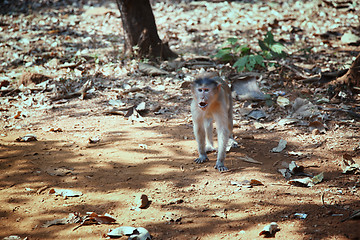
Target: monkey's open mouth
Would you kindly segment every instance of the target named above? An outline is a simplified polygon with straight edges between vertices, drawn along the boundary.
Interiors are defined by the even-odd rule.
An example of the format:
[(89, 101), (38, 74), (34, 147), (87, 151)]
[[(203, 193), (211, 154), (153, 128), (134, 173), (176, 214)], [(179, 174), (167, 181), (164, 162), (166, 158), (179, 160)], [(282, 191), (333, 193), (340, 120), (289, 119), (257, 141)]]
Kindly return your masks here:
[(200, 108), (206, 108), (208, 104), (205, 102), (200, 102), (199, 105)]

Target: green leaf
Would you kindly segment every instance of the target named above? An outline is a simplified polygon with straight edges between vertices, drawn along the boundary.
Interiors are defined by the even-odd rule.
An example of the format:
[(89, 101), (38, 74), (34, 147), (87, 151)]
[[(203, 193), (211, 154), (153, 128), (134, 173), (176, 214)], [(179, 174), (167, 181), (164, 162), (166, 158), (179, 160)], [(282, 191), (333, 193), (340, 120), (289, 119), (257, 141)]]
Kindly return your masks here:
[(240, 72), (244, 70), (246, 65), (248, 61), (248, 56), (245, 56), (240, 58), (234, 63), (233, 67), (236, 68), (238, 68), (236, 69)]
[(235, 45), (237, 43), (238, 39), (233, 37), (234, 38), (228, 38), (227, 40), (231, 45)]
[(266, 45), (264, 41), (258, 40), (258, 43), (262, 51), (268, 51), (269, 49), (267, 45)]
[(248, 61), (246, 65), (246, 69), (250, 71), (252, 71), (254, 68), (256, 64), (256, 59), (254, 55), (249, 55)]
[(231, 48), (222, 48), (224, 49), (220, 49), (214, 57), (220, 59), (224, 61), (224, 58), (227, 59), (229, 58), (231, 50)]
[(265, 36), (264, 41), (268, 46), (275, 44), (273, 43), (275, 43), (273, 34), (272, 34), (269, 30)]
[(264, 59), (261, 55), (255, 55), (254, 58), (256, 62), (256, 64), (257, 64), (265, 68)]
[(270, 47), (273, 52), (280, 54), (283, 52), (284, 46), (280, 43), (276, 43), (270, 46)]

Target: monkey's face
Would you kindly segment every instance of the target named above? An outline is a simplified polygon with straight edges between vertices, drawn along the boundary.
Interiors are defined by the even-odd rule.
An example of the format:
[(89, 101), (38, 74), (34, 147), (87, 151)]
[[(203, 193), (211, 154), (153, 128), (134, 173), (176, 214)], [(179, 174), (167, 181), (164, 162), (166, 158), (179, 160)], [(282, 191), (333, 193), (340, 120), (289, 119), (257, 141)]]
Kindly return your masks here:
[(199, 86), (197, 87), (196, 87), (194, 92), (198, 107), (202, 110), (206, 110), (209, 105), (211, 105), (213, 99), (214, 101), (215, 97), (216, 99), (217, 89), (216, 87), (206, 86)]

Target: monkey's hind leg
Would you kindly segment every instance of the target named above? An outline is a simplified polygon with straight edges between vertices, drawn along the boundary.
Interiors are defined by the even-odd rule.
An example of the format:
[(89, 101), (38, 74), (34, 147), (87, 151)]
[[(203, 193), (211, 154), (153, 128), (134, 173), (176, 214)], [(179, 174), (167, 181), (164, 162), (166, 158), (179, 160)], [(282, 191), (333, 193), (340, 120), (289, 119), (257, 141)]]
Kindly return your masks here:
[(199, 157), (194, 160), (197, 163), (202, 163), (208, 161), (210, 161), (209, 160), (206, 153), (205, 142), (205, 136), (206, 134), (204, 126), (202, 120), (200, 125), (198, 122), (200, 122), (197, 120), (195, 121), (194, 122), (194, 132), (196, 140), (198, 144), (198, 147)]
[(226, 171), (228, 171), (228, 169), (224, 164), (225, 157), (226, 155), (226, 146), (228, 142), (229, 136), (230, 134), (228, 129), (226, 128), (220, 128), (218, 131), (218, 151), (216, 165), (213, 167), (221, 172)]
[(209, 118), (208, 118), (204, 121), (206, 136), (206, 143), (205, 150), (207, 153), (210, 152), (216, 151), (216, 149), (213, 145), (213, 119)]

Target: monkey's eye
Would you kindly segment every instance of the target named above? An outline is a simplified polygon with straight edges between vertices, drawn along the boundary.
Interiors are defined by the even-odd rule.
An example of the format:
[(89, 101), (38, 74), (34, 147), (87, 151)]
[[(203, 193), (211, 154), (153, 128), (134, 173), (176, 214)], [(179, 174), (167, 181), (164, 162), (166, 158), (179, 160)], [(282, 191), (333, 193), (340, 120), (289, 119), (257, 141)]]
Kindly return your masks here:
[(207, 89), (204, 89), (204, 92), (209, 92), (211, 90)]
[(198, 90), (198, 92), (200, 92), (200, 93), (204, 90), (200, 88), (196, 90)]

